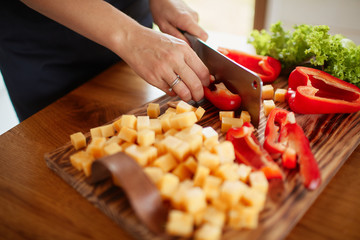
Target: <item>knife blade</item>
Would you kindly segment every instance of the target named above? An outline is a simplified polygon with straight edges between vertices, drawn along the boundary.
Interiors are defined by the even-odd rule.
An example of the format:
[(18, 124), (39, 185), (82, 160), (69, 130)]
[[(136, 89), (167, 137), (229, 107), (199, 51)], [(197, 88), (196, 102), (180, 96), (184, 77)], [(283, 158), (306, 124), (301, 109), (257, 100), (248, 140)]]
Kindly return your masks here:
[(256, 128), (259, 126), (260, 118), (261, 97), (262, 87), (262, 81), (258, 75), (237, 63), (211, 47), (203, 41), (188, 33), (184, 33), (185, 36), (190, 43), (190, 45), (209, 70), (210, 74), (214, 76), (217, 81), (222, 81), (229, 90), (240, 95), (242, 99), (241, 108), (249, 112), (251, 118), (251, 122)]

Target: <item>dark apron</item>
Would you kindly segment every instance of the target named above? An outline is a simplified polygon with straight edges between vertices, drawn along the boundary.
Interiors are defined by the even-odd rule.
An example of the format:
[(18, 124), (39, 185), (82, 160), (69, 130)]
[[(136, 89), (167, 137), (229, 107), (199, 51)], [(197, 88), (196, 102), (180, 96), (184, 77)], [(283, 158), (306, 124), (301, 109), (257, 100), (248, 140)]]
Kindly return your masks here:
[[(107, 49), (89, 40), (29, 8), (18, 0), (5, 0), (0, 9), (0, 69), (13, 104), (20, 121), (24, 120), (109, 67), (122, 59)], [(113, 5), (145, 26), (152, 27), (152, 18), (147, 0), (107, 0)]]

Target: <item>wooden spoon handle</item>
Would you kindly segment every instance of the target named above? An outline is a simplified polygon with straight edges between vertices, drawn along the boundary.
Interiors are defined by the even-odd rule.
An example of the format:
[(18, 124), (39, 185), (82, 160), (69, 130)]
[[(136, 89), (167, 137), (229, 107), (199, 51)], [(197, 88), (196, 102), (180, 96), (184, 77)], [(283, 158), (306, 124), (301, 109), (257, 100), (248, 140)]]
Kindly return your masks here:
[(92, 165), (92, 172), (90, 182), (95, 183), (108, 178), (108, 177), (112, 177), (114, 185), (121, 187), (127, 196), (136, 214), (139, 218), (149, 229), (155, 233), (160, 234), (164, 233), (164, 228), (168, 211), (163, 202), (158, 190), (154, 184), (146, 175), (141, 167), (129, 156), (124, 153), (120, 152), (115, 154), (104, 157), (95, 161)]

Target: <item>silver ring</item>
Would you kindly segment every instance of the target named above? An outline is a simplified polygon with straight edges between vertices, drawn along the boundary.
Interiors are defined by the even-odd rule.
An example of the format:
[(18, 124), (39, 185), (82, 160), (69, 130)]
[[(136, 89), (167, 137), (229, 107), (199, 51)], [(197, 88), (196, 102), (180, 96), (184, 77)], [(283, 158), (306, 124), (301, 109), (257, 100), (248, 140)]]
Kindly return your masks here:
[(173, 87), (181, 81), (182, 81), (182, 80), (178, 74), (175, 80), (174, 80), (170, 86), (170, 88), (168, 89), (171, 93), (173, 91)]

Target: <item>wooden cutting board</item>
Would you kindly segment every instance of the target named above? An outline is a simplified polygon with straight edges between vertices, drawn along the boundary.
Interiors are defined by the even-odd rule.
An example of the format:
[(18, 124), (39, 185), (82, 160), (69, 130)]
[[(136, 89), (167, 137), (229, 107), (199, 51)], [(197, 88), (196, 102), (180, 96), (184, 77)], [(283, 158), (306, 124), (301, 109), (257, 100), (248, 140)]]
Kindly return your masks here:
[[(308, 191), (304, 187), (297, 171), (287, 171), (285, 183), (281, 188), (270, 189), (265, 208), (260, 215), (258, 228), (254, 230), (237, 230), (225, 229), (223, 235), (223, 239), (284, 239), (326, 186), (354, 150), (360, 144), (360, 112), (351, 114), (303, 115), (296, 115), (296, 119), (299, 125), (303, 127), (305, 133), (309, 139), (313, 153), (318, 162), (322, 177), (322, 184), (316, 191)], [(156, 236), (151, 232), (139, 221), (131, 207), (123, 191), (119, 188), (114, 186), (110, 180), (93, 185), (89, 184), (84, 174), (71, 166), (69, 156), (75, 152), (70, 142), (44, 156), (48, 166), (82, 195), (137, 239), (163, 239), (163, 237)], [(218, 110), (205, 100), (200, 105), (207, 111), (199, 124), (203, 126), (211, 126), (218, 131), (220, 138), (224, 138), (220, 131), (220, 124)], [(260, 141), (263, 142), (266, 122), (263, 112), (261, 112), (260, 124), (256, 134)], [(153, 102), (160, 103), (162, 113), (167, 109), (169, 101), (178, 100), (167, 96), (163, 96)], [(130, 111), (129, 114), (146, 115), (146, 105)], [(286, 79), (280, 79), (272, 85), (276, 88), (286, 88)], [(276, 106), (289, 110), (286, 103), (281, 103)]]

